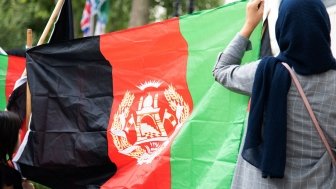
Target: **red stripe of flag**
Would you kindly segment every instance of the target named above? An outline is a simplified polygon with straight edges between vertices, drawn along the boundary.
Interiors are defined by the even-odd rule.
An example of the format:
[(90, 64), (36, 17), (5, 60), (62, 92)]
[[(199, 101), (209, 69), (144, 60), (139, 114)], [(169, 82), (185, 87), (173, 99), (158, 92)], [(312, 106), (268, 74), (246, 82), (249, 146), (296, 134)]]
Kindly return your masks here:
[[(188, 51), (187, 43), (181, 35), (179, 28), (179, 21), (176, 19), (172, 19), (165, 22), (152, 25), (109, 34), (101, 36), (100, 41), (101, 52), (112, 65), (113, 87), (114, 99), (108, 129), (109, 158), (116, 163), (118, 170), (116, 174), (102, 187), (105, 188), (113, 188), (113, 186), (123, 186), (128, 188), (132, 188), (137, 185), (141, 185), (141, 188), (154, 188), (169, 189), (171, 186), (170, 163), (170, 143), (176, 133), (180, 128), (173, 125), (177, 123), (166, 118), (172, 114), (177, 117), (174, 111), (170, 108), (170, 104), (166, 101), (164, 92), (169, 86), (173, 86), (189, 107), (191, 113), (192, 105), (192, 100), (187, 85), (186, 78), (186, 74)], [(147, 97), (151, 96), (155, 99), (154, 95), (158, 95), (158, 108), (161, 111), (156, 115), (158, 119), (163, 120), (163, 125), (169, 139), (168, 144), (156, 157), (149, 150), (149, 145), (144, 147), (139, 138), (147, 140), (155, 140), (155, 137), (149, 136), (143, 137), (144, 133), (140, 133), (135, 127), (148, 127), (155, 125), (155, 121), (151, 120), (150, 116), (139, 116), (142, 100), (146, 102)], [(121, 104), (127, 92), (134, 95), (134, 101), (130, 108), (129, 113), (125, 120), (128, 122), (123, 125), (130, 126), (129, 130), (118, 130), (120, 137), (116, 135), (112, 136), (112, 124), (116, 124), (114, 117), (119, 113), (117, 108), (125, 108)], [(154, 158), (150, 163), (142, 162), (138, 159), (132, 157), (125, 151), (123, 155), (120, 151), (127, 149), (140, 148)], [(158, 88), (153, 87), (147, 90), (143, 91), (138, 88), (141, 85), (145, 85), (154, 81), (163, 82)], [(126, 141), (122, 139), (126, 139), (131, 148), (116, 146), (116, 145)], [(132, 46), (128, 45), (131, 40)], [(136, 126), (133, 121), (138, 122)], [(159, 137), (165, 135), (160, 133)], [(159, 131), (160, 127), (155, 129)], [(125, 134), (128, 138), (124, 138)]]
[(20, 78), (25, 68), (25, 58), (21, 57), (13, 56), (8, 56), (8, 68), (6, 78), (6, 93), (5, 91), (6, 97), (6, 101), (8, 101), (8, 98), (12, 92), (16, 81)]

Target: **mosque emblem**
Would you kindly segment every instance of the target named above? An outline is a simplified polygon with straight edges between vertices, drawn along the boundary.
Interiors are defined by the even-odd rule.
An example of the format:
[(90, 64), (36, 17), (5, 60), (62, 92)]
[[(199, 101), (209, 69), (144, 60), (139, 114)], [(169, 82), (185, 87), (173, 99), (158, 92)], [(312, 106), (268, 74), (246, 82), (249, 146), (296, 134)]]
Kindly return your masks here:
[(165, 88), (161, 86), (163, 82), (155, 81), (148, 81), (137, 86), (141, 92), (134, 92), (126, 91), (116, 113), (113, 116), (113, 121), (110, 129), (114, 144), (119, 152), (120, 153), (137, 159), (138, 164), (150, 163), (154, 158), (162, 152), (169, 143), (170, 139), (179, 129), (190, 114), (190, 108), (181, 95), (176, 90), (171, 84)]

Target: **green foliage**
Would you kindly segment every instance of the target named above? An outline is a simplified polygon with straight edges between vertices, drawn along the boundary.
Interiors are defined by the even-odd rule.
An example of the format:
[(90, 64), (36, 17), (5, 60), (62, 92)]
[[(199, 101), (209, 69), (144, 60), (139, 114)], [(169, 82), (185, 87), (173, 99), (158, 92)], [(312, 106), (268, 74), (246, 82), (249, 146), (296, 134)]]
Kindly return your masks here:
[(115, 31), (127, 28), (130, 15), (132, 1), (130, 0), (112, 0), (109, 5), (110, 7), (109, 17), (107, 26), (106, 30), (109, 31)]
[[(152, 8), (156, 6), (161, 6), (166, 8), (167, 10), (165, 17), (166, 19), (170, 18), (174, 16), (175, 10), (174, 3), (177, 1), (173, 0), (151, 0), (151, 2)], [(212, 8), (220, 6), (222, 4), (223, 0), (209, 0), (205, 1), (199, 0), (194, 0), (194, 11), (203, 10)], [(180, 16), (188, 13), (189, 0), (180, 0), (180, 7), (178, 11), (178, 13)]]
[[(132, 0), (114, 0), (110, 2), (109, 21), (107, 25), (107, 31), (115, 31), (127, 28), (130, 15)], [(149, 8), (151, 13), (150, 16), (149, 21), (152, 22), (156, 21), (155, 15), (155, 11), (158, 6), (166, 9), (165, 13), (160, 16), (163, 17), (159, 20), (164, 20), (173, 17), (174, 13), (174, 4), (175, 0), (150, 0), (150, 6)], [(207, 9), (216, 7), (222, 5), (223, 0), (211, 0), (205, 1), (195, 0), (195, 11)], [(180, 0), (181, 4), (180, 5), (180, 10), (179, 14), (182, 15), (187, 14), (188, 4), (189, 0)]]
[[(0, 28), (3, 30), (0, 33), (0, 46), (5, 49), (20, 48), (24, 48), (26, 41), (26, 29), (30, 28), (33, 30), (34, 44), (36, 44), (43, 31), (54, 8), (56, 0), (0, 0)], [(130, 15), (132, 0), (110, 0), (109, 5), (109, 17), (106, 30), (109, 32), (127, 28)], [(173, 17), (174, 7), (173, 7), (175, 0), (150, 0), (150, 21), (151, 22), (157, 21), (156, 10), (159, 7), (165, 9), (165, 11), (159, 20), (167, 19)], [(80, 22), (83, 10), (85, 4), (85, 0), (72, 0), (75, 37), (77, 38), (82, 36), (82, 33), (80, 29)], [(204, 1), (198, 0), (194, 0), (195, 4), (195, 11), (207, 9), (216, 7), (222, 4), (223, 0), (210, 0)], [(187, 9), (189, 0), (180, 0), (181, 6), (179, 14), (182, 15), (187, 14)]]
[(34, 39), (41, 35), (43, 29), (50, 15), (50, 11), (54, 5), (49, 1), (29, 0), (2, 0), (0, 3), (0, 19), (1, 17), (0, 26), (3, 32), (0, 32), (0, 44), (4, 49), (19, 48), (24, 48), (26, 39), (26, 28), (32, 28), (34, 32)]

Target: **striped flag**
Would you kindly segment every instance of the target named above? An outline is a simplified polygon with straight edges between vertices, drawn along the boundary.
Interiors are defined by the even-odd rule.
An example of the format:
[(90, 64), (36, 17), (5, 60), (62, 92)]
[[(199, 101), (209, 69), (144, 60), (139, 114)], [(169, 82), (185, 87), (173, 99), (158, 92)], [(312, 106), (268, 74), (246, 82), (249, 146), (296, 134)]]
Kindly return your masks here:
[(101, 1), (99, 6), (98, 8), (97, 15), (97, 19), (95, 29), (95, 35), (100, 35), (105, 33), (106, 26), (108, 19), (108, 13), (109, 1), (105, 0), (103, 1)]
[[(212, 70), (218, 54), (238, 32), (245, 20), (246, 0), (214, 9), (200, 12), (140, 27), (93, 37), (35, 47), (28, 51), (27, 71), (32, 95), (32, 116), (29, 133), (25, 145), (21, 145), (15, 159), (25, 177), (54, 188), (94, 188), (110, 189), (121, 188), (144, 189), (163, 189), (230, 188), (244, 128), (248, 97), (231, 92), (213, 80)], [(252, 36), (253, 50), (245, 53), (243, 63), (258, 59), (261, 30), (259, 26)]]
[[(0, 55), (0, 110), (6, 110), (12, 111), (18, 114), (21, 120), (24, 122), (25, 114), (26, 108), (25, 110), (26, 96), (26, 86), (25, 84), (26, 78), (20, 79), (22, 73), (25, 68), (26, 58), (22, 57), (10, 55)], [(21, 139), (22, 140), (27, 129), (25, 124), (22, 124), (22, 128)]]
[(93, 31), (91, 24), (92, 10), (92, 5), (90, 0), (86, 0), (85, 6), (83, 12), (82, 18), (80, 24), (82, 32), (84, 37), (92, 35), (92, 31)]
[(81, 29), (83, 32), (83, 36), (85, 37), (89, 36), (96, 35), (104, 34), (108, 18), (108, 1), (106, 0), (86, 0), (86, 1), (80, 25), (81, 25)]
[(26, 59), (22, 57), (15, 56), (9, 55), (0, 55), (0, 110), (4, 110), (6, 108), (8, 99), (14, 88), (15, 83), (20, 77), (25, 67), (25, 63)]

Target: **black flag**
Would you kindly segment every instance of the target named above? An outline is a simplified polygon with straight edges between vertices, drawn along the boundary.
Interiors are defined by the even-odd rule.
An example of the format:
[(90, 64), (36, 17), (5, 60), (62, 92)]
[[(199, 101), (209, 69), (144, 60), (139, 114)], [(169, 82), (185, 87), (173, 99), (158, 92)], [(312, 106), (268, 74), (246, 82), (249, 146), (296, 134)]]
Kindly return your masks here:
[(70, 40), (74, 39), (73, 19), (72, 6), (71, 0), (65, 0), (61, 11), (55, 24), (53, 32), (50, 38), (49, 43), (53, 43), (58, 42)]

